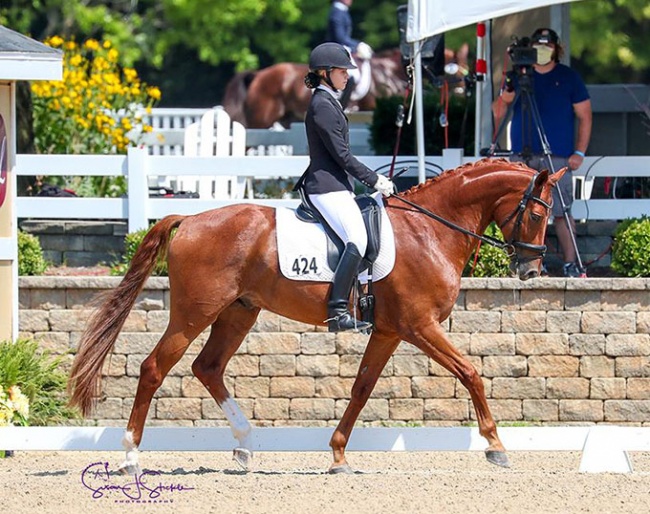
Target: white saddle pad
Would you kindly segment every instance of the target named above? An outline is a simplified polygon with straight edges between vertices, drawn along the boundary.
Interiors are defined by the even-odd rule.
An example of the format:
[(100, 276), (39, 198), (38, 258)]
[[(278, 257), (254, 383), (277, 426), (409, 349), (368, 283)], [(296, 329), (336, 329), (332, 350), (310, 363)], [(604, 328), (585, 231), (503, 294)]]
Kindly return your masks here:
[[(287, 278), (293, 280), (327, 282), (332, 281), (334, 272), (328, 265), (327, 254), (327, 236), (321, 224), (303, 222), (296, 217), (294, 209), (284, 208), (276, 208), (276, 227), (278, 254), (281, 273)], [(391, 224), (381, 199), (373, 195), (379, 204), (381, 213), (381, 245), (379, 255), (373, 266), (373, 282), (380, 280), (388, 275), (392, 271), (395, 260), (395, 242)], [(367, 283), (368, 277), (366, 270), (359, 277), (362, 283)]]

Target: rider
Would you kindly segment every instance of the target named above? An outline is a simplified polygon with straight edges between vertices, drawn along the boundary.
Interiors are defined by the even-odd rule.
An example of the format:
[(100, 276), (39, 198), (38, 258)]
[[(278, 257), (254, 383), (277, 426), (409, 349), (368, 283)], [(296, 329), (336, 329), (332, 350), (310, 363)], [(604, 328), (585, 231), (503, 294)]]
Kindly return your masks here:
[[(352, 18), (349, 12), (349, 8), (354, 0), (333, 0), (329, 13), (326, 41), (338, 43), (346, 47), (352, 54), (356, 54), (360, 59), (369, 60), (372, 56), (373, 51), (370, 46), (363, 42), (352, 38)], [(359, 70), (355, 67), (349, 74), (349, 79), (347, 85), (339, 99), (344, 109), (347, 107), (350, 97), (361, 77)]]
[(345, 248), (335, 271), (328, 304), (328, 326), (330, 332), (371, 328), (369, 323), (354, 320), (348, 309), (349, 297), (362, 259), (367, 247), (367, 233), (360, 210), (354, 199), (351, 176), (388, 197), (394, 190), (393, 183), (386, 177), (378, 174), (358, 161), (350, 151), (348, 122), (338, 98), (338, 93), (345, 88), (348, 78), (348, 70), (355, 68), (348, 51), (340, 44), (328, 42), (314, 48), (309, 59), (309, 72), (305, 78), (306, 87), (314, 90), (305, 119), (305, 125), (309, 149), (310, 163), (297, 187), (302, 189), (308, 202), (314, 207), (329, 226), (343, 241)]

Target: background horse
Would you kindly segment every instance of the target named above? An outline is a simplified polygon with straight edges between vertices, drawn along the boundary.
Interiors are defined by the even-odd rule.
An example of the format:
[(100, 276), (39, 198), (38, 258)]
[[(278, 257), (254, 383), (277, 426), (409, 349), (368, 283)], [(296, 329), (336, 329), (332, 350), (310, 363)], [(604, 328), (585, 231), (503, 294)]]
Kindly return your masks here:
[[(279, 63), (258, 71), (248, 71), (237, 73), (227, 84), (222, 102), (224, 108), (231, 118), (249, 128), (268, 128), (277, 122), (288, 128), (291, 122), (303, 121), (311, 96), (311, 91), (304, 84), (303, 80), (308, 71), (308, 65), (293, 63)], [(407, 76), (399, 48), (375, 54), (371, 59), (370, 65), (372, 78), (369, 91), (363, 98), (350, 102), (348, 107), (352, 110), (371, 111), (375, 108), (376, 98), (404, 94), (407, 84)], [(460, 66), (453, 76), (446, 78), (455, 90), (465, 84), (463, 78), (467, 71), (467, 56), (468, 48), (466, 44), (457, 52), (445, 48), (445, 63), (456, 63)]]
[[(262, 308), (309, 325), (324, 325), (329, 283), (293, 281), (283, 277), (279, 269), (274, 208), (249, 204), (237, 204), (191, 216), (170, 215), (157, 223), (146, 235), (120, 285), (111, 292), (100, 309), (89, 319), (70, 373), (71, 402), (88, 415), (101, 385), (102, 367), (154, 265), (168, 246), (170, 317), (167, 328), (151, 354), (142, 362), (137, 390), (123, 442), (128, 456), (121, 469), (130, 473), (139, 470), (137, 450), (153, 395), (196, 337), (210, 326), (209, 338), (193, 364), (192, 370), (222, 409), (239, 444), (234, 453), (236, 460), (247, 469), (252, 457), (251, 426), (223, 383), (227, 364), (253, 326)], [(375, 323), (351, 391), (351, 399), (331, 439), (333, 454), (332, 472), (349, 471), (344, 451), (357, 418), (388, 360), (402, 340), (411, 343), (458, 378), (468, 390), (475, 408), (480, 434), (488, 440), (487, 459), (505, 467), (508, 461), (486, 400), (482, 380), (472, 364), (455, 349), (441, 325), (450, 314), (459, 294), (462, 270), (476, 244), (476, 238), (429, 217), (412, 206), (417, 205), (474, 233), (482, 234), (489, 223), (496, 220), (510, 246), (511, 269), (523, 280), (538, 276), (551, 199), (551, 189), (566, 170), (550, 175), (545, 171), (538, 174), (522, 165), (501, 160), (482, 160), (448, 172), (384, 201), (395, 234), (396, 256), (393, 272), (373, 285), (376, 298)]]

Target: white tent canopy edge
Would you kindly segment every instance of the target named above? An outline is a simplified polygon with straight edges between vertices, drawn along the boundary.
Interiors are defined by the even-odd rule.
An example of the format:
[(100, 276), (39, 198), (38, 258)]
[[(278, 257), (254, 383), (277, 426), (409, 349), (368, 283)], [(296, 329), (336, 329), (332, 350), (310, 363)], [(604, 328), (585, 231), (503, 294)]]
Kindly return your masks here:
[[(408, 0), (406, 42), (413, 44), (414, 66), (414, 88), (416, 119), (416, 128), (419, 182), (425, 182), (425, 160), (422, 91), (422, 76), (420, 48), (425, 39), (450, 30), (495, 18), (536, 8), (571, 2), (576, 0), (466, 0), (462, 2), (455, 0)], [(477, 88), (476, 102), (479, 106), (481, 95), (481, 89)], [(481, 127), (481, 121), (476, 119), (477, 127)], [(476, 108), (477, 116), (480, 116), (480, 109)]]

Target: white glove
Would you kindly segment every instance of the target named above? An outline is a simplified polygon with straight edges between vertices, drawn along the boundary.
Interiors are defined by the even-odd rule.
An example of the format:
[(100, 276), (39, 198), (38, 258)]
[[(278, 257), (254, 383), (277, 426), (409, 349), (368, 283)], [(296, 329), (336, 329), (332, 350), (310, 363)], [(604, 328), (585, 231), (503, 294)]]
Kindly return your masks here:
[(374, 187), (378, 191), (384, 196), (387, 197), (391, 195), (394, 191), (394, 185), (392, 181), (386, 177), (382, 175), (378, 175), (378, 179)]
[(373, 52), (372, 48), (364, 42), (359, 42), (356, 50), (356, 54), (358, 58), (364, 60), (368, 60), (372, 58)]

